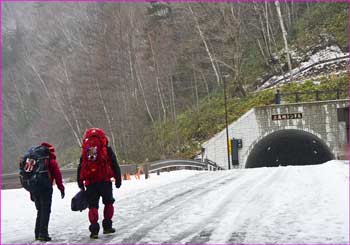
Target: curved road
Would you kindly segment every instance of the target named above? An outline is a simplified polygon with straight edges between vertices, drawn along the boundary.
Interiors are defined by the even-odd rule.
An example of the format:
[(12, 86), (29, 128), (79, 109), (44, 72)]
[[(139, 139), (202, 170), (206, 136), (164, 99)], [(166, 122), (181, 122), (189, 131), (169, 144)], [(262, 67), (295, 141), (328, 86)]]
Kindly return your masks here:
[[(97, 241), (91, 241), (88, 237), (86, 217), (73, 221), (69, 219), (50, 229), (57, 231), (51, 236), (55, 237), (54, 243), (121, 243), (129, 244), (140, 243), (280, 243), (349, 243), (349, 178), (348, 165), (332, 162), (322, 165), (250, 169), (210, 172), (199, 171), (188, 177), (172, 183), (161, 185), (157, 188), (137, 190), (117, 200), (114, 222), (118, 233), (110, 235), (101, 235)], [(85, 211), (81, 216), (87, 216)], [(17, 240), (12, 242), (25, 242)]]

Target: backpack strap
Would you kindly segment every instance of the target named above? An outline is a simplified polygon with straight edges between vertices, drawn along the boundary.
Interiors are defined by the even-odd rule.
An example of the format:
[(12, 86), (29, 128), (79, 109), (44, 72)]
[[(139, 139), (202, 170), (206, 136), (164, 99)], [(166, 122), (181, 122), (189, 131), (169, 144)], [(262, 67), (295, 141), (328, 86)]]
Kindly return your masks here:
[(43, 171), (48, 173), (48, 176), (51, 183), (52, 181), (52, 177), (50, 169), (50, 163), (51, 161), (50, 156), (46, 158), (44, 163), (45, 165), (46, 171)]

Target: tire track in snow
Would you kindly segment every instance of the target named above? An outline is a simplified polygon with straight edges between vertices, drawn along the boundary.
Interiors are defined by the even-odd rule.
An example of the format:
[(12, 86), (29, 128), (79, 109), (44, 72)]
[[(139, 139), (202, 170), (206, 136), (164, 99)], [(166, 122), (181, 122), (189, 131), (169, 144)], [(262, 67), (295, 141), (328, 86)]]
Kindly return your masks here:
[[(210, 177), (210, 179), (204, 182), (200, 183), (196, 183), (192, 181), (190, 183), (186, 182), (182, 183), (182, 186), (187, 189), (168, 198), (160, 203), (149, 210), (141, 217), (144, 222), (140, 224), (140, 220), (139, 219), (134, 222), (129, 223), (120, 229), (117, 229), (122, 233), (125, 231), (130, 230), (130, 227), (135, 227), (130, 234), (124, 235), (122, 241), (117, 243), (137, 243), (144, 237), (153, 229), (162, 224), (165, 220), (171, 216), (176, 215), (179, 210), (184, 206), (182, 205), (188, 204), (192, 200), (201, 196), (209, 190), (216, 190), (217, 187), (224, 185), (228, 182), (232, 180), (232, 171), (223, 175), (220, 172), (220, 176), (215, 175), (211, 176), (209, 175), (211, 174), (202, 176)], [(235, 179), (242, 177), (235, 174)], [(180, 187), (175, 187), (178, 189)]]
[[(189, 176), (183, 179), (179, 180), (169, 183), (158, 186), (157, 188), (172, 188), (172, 187), (187, 181), (201, 179), (203, 175), (202, 173), (196, 173), (196, 174)], [(127, 196), (121, 198), (117, 198), (117, 202), (120, 202), (124, 200), (125, 199), (131, 199), (148, 193), (152, 190), (147, 189), (145, 190), (137, 191), (137, 192), (132, 194), (128, 194)]]
[[(158, 192), (157, 190), (166, 190), (173, 191), (177, 197), (191, 193), (196, 187), (210, 182), (211, 181), (203, 177), (211, 177), (209, 173), (209, 176), (203, 175), (203, 173), (208, 174), (208, 172), (203, 172), (201, 173), (197, 173), (193, 175), (177, 181), (159, 186), (155, 191), (154, 189), (148, 190), (144, 190), (128, 196), (122, 199), (117, 199), (116, 205), (117, 203), (116, 211), (119, 219), (115, 222), (116, 226), (116, 233), (108, 235), (103, 235), (100, 231), (99, 239), (95, 241), (89, 238), (89, 234), (88, 228), (89, 224), (87, 218), (87, 213), (83, 213), (84, 217), (79, 222), (79, 227), (84, 227), (83, 230), (79, 228), (80, 233), (76, 233), (77, 229), (71, 229), (62, 233), (55, 232), (57, 233), (53, 235), (54, 243), (66, 243), (68, 238), (69, 243), (73, 243), (88, 244), (103, 241), (103, 243), (107, 243), (111, 240), (119, 236), (121, 232), (127, 231), (130, 227), (134, 227), (140, 223), (140, 216), (144, 216), (148, 212), (160, 206), (164, 205), (172, 201), (173, 197), (163, 200), (152, 200), (156, 203), (160, 202), (155, 206), (141, 206), (139, 202), (132, 202), (130, 206), (130, 201), (137, 197), (143, 201), (147, 200), (155, 196), (154, 192)], [(188, 182), (193, 183), (194, 188), (184, 191), (178, 186)], [(119, 207), (125, 206), (125, 214), (120, 215), (119, 211)], [(57, 239), (56, 236), (64, 237), (64, 239)], [(120, 222), (124, 226), (119, 227)], [(27, 241), (21, 242), (18, 243), (27, 243)], [(162, 195), (158, 195), (159, 197), (163, 197)], [(103, 204), (99, 209), (103, 208)], [(175, 188), (179, 190), (172, 190)], [(155, 204), (153, 202), (149, 204)]]
[[(239, 214), (241, 210), (245, 208), (249, 202), (253, 201), (258, 194), (261, 186), (265, 185), (275, 178), (280, 173), (275, 169), (271, 169), (267, 176), (260, 176), (267, 173), (265, 172), (259, 173), (258, 175), (254, 174), (249, 178), (245, 178), (243, 182), (240, 183), (230, 182), (226, 189), (228, 189), (227, 194), (225, 191), (225, 197), (217, 203), (217, 205), (211, 214), (200, 220), (185, 231), (178, 234), (169, 240), (168, 240), (163, 243), (205, 243), (209, 241), (212, 233), (215, 233), (216, 227), (227, 213), (233, 209), (235, 213)], [(241, 239), (245, 236), (243, 232), (237, 233), (233, 234)], [(233, 202), (234, 197), (238, 197), (237, 201)], [(237, 204), (237, 207), (232, 205)], [(250, 174), (249, 172), (244, 174)], [(223, 190), (217, 190), (221, 192)]]
[[(266, 231), (266, 229), (261, 229), (261, 220), (270, 220), (270, 218), (266, 216), (266, 210), (273, 210), (275, 213), (274, 204), (274, 198), (278, 196), (277, 192), (282, 189), (281, 186), (289, 171), (285, 168), (276, 168), (273, 168), (276, 173), (271, 178), (267, 179), (263, 185), (256, 186), (257, 189), (250, 193), (249, 199), (246, 199), (245, 205), (237, 207), (237, 212), (233, 213), (229, 209), (227, 217), (223, 217), (218, 225), (214, 234), (209, 242), (215, 241), (221, 243), (247, 243), (246, 239), (252, 234), (261, 230), (263, 230), (264, 235), (268, 236), (272, 233)], [(226, 231), (222, 232), (220, 237), (220, 230), (225, 230)], [(231, 220), (233, 216), (235, 220)], [(261, 189), (264, 192), (260, 192)]]
[[(160, 215), (167, 206), (174, 206), (178, 202), (176, 199), (182, 200), (182, 198), (188, 198), (198, 192), (203, 193), (200, 189), (201, 186), (212, 185), (215, 179), (223, 180), (222, 179), (232, 175), (232, 173), (222, 172), (218, 172), (219, 176), (213, 175), (209, 172), (202, 172), (181, 180), (160, 186), (156, 189), (146, 190), (131, 196), (129, 196), (118, 201), (116, 209), (117, 215), (114, 219), (119, 219), (115, 222), (116, 226), (116, 233), (109, 235), (99, 235), (99, 239), (97, 241), (100, 243), (109, 243), (113, 240), (118, 240), (117, 243), (121, 243), (120, 241), (125, 238), (124, 234), (128, 234), (132, 230), (140, 226), (140, 222), (146, 221), (151, 219), (159, 213)], [(89, 238), (89, 232), (87, 229), (88, 223), (82, 234), (75, 234), (75, 237), (70, 234), (65, 234), (65, 238), (68, 236), (74, 238), (69, 238), (69, 243), (96, 243), (96, 241)], [(149, 199), (153, 200), (145, 205), (140, 205), (140, 201), (144, 203)], [(68, 240), (55, 239), (55, 243), (63, 242)], [(122, 222), (123, 226), (117, 226)], [(171, 195), (168, 193), (174, 193)], [(126, 207), (123, 210), (122, 207)], [(125, 218), (119, 218), (121, 217), (127, 217)]]

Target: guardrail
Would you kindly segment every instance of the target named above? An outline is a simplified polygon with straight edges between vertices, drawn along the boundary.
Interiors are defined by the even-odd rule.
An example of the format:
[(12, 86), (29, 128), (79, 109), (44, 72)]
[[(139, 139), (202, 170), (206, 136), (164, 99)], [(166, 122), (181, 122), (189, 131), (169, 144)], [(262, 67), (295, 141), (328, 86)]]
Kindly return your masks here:
[(159, 174), (161, 169), (167, 169), (183, 167), (187, 167), (199, 169), (204, 170), (222, 170), (224, 169), (216, 164), (216, 163), (207, 159), (203, 162), (194, 160), (162, 160), (154, 162), (149, 163), (145, 163), (143, 166), (143, 170), (145, 174), (145, 178), (148, 178), (149, 173), (156, 172)]
[[(161, 170), (166, 169), (178, 169), (183, 167), (187, 167), (204, 170), (224, 170), (219, 166), (210, 160), (206, 159), (204, 162), (193, 160), (163, 160), (152, 162), (144, 163), (141, 167), (142, 171), (145, 175), (145, 179), (149, 177), (149, 173), (156, 172), (159, 174)], [(1, 189), (6, 189), (21, 188), (21, 186), (18, 173), (11, 174), (2, 174), (2, 184)], [(120, 165), (121, 171), (122, 176), (134, 175), (140, 172), (138, 168), (137, 164), (130, 164), (126, 165)], [(75, 181), (77, 173), (77, 168), (71, 169), (61, 169), (62, 177), (68, 182)]]
[(321, 96), (330, 94), (333, 95), (334, 99), (338, 99), (339, 100), (342, 96), (346, 97), (347, 93), (347, 90), (337, 88), (339, 89), (327, 90), (321, 90), (305, 91), (299, 92), (301, 91), (289, 92), (285, 92), (281, 93), (279, 89), (276, 91), (275, 96), (275, 104), (281, 104), (281, 100), (285, 97), (290, 98), (288, 97), (293, 97), (295, 102), (297, 103), (302, 101), (303, 100), (304, 101), (301, 96), (305, 95), (308, 96), (314, 96), (315, 101), (326, 100)]
[[(6, 189), (21, 188), (21, 186), (18, 173), (13, 173), (11, 174), (3, 174), (2, 177), (2, 184), (1, 189)], [(64, 179), (69, 182), (72, 181), (76, 181), (77, 171), (76, 167), (71, 169), (61, 169), (62, 177)], [(136, 173), (138, 168), (136, 164), (129, 164), (127, 165), (120, 165), (121, 170), (121, 174), (123, 175), (127, 173), (131, 174), (135, 174)]]

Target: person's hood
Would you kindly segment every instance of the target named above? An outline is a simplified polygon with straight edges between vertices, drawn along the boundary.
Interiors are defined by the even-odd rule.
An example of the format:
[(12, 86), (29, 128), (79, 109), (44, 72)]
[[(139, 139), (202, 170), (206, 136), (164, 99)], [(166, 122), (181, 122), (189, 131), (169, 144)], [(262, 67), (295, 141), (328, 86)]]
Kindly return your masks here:
[(47, 147), (49, 149), (50, 153), (50, 158), (52, 159), (56, 159), (55, 151), (54, 147), (50, 144), (46, 142), (42, 142), (41, 145)]

